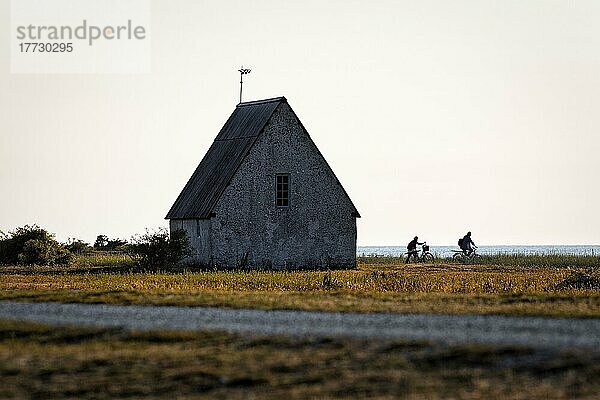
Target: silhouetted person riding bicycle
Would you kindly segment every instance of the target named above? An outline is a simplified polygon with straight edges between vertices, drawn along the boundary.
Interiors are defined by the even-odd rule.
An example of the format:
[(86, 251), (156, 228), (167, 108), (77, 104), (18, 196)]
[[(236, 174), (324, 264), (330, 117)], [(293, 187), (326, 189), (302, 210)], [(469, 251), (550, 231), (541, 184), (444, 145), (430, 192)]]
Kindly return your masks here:
[(472, 254), (474, 252), (474, 248), (478, 248), (477, 247), (471, 238), (471, 232), (468, 232), (463, 238), (459, 240), (459, 245), (464, 254), (468, 256)]
[(418, 250), (416, 250), (417, 246), (418, 245), (422, 245), (426, 243), (424, 242), (422, 243), (418, 242), (418, 236), (415, 236), (413, 240), (408, 243), (407, 247), (408, 253), (406, 261), (408, 263), (412, 256), (416, 261), (418, 258)]

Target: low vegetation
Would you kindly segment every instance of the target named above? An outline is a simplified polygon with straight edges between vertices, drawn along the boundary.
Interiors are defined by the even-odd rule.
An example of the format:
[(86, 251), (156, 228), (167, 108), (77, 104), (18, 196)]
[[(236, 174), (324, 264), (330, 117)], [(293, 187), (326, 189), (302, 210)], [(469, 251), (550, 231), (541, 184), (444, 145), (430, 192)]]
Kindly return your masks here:
[[(283, 398), (298, 399), (321, 398), (495, 398), (560, 399), (593, 398), (600, 390), (600, 355), (597, 351), (537, 350), (519, 347), (446, 344), (382, 339), (377, 340), (279, 337), (206, 332), (135, 332), (116, 329), (84, 328), (61, 328), (0, 320), (0, 398), (165, 398)], [(126, 252), (93, 252), (78, 254), (70, 265), (38, 266), (14, 265), (0, 267), (0, 300), (166, 305), (366, 312), (390, 312), (465, 313), (600, 318), (600, 274), (596, 263), (557, 266), (556, 259), (544, 260), (538, 265), (462, 265), (446, 261), (430, 265), (401, 263), (379, 258), (363, 259), (355, 270), (315, 271), (207, 271), (152, 267), (152, 272), (141, 272), (136, 259)]]
[(112, 251), (125, 250), (128, 243), (126, 240), (115, 238), (110, 238), (107, 236), (102, 234), (98, 235), (94, 243), (93, 248), (98, 251)]
[(600, 256), (596, 255), (584, 255), (552, 254), (546, 255), (538, 254), (498, 254), (494, 255), (483, 255), (480, 260), (481, 264), (520, 267), (536, 268), (540, 267), (557, 268), (575, 268), (600, 269)]
[[(75, 254), (73, 265), (69, 268), (58, 269), (54, 268), (52, 270), (62, 273), (71, 271), (77, 273), (96, 273), (102, 270), (109, 272), (126, 271), (134, 272), (136, 265), (135, 256), (130, 253), (121, 251), (88, 251)], [(43, 266), (36, 266), (38, 267), (20, 268), (23, 273), (30, 271), (51, 271)]]
[(383, 339), (377, 340), (252, 336), (213, 332), (134, 332), (117, 329), (69, 328), (0, 321), (0, 399), (30, 398), (77, 399), (127, 398), (286, 398), (290, 399), (335, 398), (392, 398), (463, 399), (486, 398), (560, 399), (593, 398), (600, 392), (600, 356), (597, 352), (567, 351), (554, 352), (507, 346), (455, 345)]
[(177, 230), (170, 234), (164, 227), (154, 232), (147, 232), (143, 235), (137, 236), (133, 238), (133, 242), (129, 247), (130, 252), (135, 256), (136, 263), (143, 271), (156, 270), (171, 270), (177, 267), (183, 258), (190, 254), (189, 240), (186, 233), (182, 230)]
[[(532, 268), (546, 267), (549, 268), (579, 268), (600, 269), (600, 255), (581, 255), (559, 254), (496, 254), (492, 255), (482, 255), (477, 259), (477, 263), (485, 265), (506, 266)], [(371, 255), (358, 257), (359, 264), (384, 265), (398, 265), (404, 262), (404, 257), (383, 256)], [(451, 257), (446, 257), (437, 259), (437, 263), (448, 264), (456, 263)]]
[(114, 267), (126, 267), (131, 271), (135, 270), (140, 271), (171, 270), (176, 269), (183, 258), (189, 254), (190, 250), (188, 238), (183, 231), (176, 231), (170, 234), (164, 227), (154, 231), (147, 230), (145, 234), (134, 236), (131, 243), (120, 239), (111, 239), (105, 235), (98, 235), (93, 247), (80, 239), (70, 238), (64, 245), (55, 240), (54, 235), (36, 225), (31, 226), (26, 225), (8, 233), (0, 232), (0, 266), (12, 266), (19, 265), (29, 267), (21, 271), (34, 271), (40, 267), (74, 264), (75, 269), (101, 267), (109, 267), (114, 273)]
[(370, 312), (408, 312), (501, 314), (590, 317), (600, 318), (600, 256), (550, 255), (504, 255), (482, 256), (476, 265), (463, 265), (446, 258), (431, 264), (404, 264), (402, 258), (370, 256), (358, 258), (358, 268), (351, 270), (319, 271), (283, 271), (261, 270), (207, 271), (182, 266), (178, 263), (189, 251), (187, 239), (181, 231), (170, 234), (163, 229), (134, 237), (129, 243), (100, 234), (93, 246), (72, 238), (65, 246), (58, 243), (50, 233), (36, 226), (25, 226), (1, 237), (0, 248), (0, 299), (44, 301), (201, 306), (218, 306), (238, 308), (281, 309)]
[(55, 240), (54, 236), (45, 230), (35, 225), (33, 226), (26, 226), (18, 228), (6, 234), (0, 232), (0, 264), (49, 265), (68, 265), (72, 260), (73, 256), (71, 252)]
[(600, 292), (598, 271), (592, 269), (512, 267), (475, 265), (438, 264), (434, 265), (376, 264), (360, 265), (356, 270), (316, 271), (197, 271), (138, 273), (128, 272), (126, 264), (116, 266), (76, 267), (40, 267), (33, 270), (29, 267), (5, 267), (0, 284), (0, 299), (125, 304), (145, 304), (199, 306), (219, 306), (239, 308), (319, 310), (326, 311), (464, 313), (591, 317), (600, 318)]

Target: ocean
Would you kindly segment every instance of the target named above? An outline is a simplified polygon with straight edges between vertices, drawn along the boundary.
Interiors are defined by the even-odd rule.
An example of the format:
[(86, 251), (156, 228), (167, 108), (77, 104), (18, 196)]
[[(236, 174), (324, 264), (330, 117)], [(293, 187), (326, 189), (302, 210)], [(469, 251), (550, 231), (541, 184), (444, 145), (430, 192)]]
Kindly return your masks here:
[[(600, 245), (501, 245), (491, 246), (479, 246), (477, 250), (477, 254), (518, 254), (541, 255), (551, 255), (555, 254), (568, 255), (591, 255), (600, 256)], [(357, 256), (379, 255), (382, 256), (402, 256), (406, 251), (406, 246), (357, 246)], [(459, 250), (458, 246), (430, 246), (430, 251), (437, 257), (451, 257), (453, 254), (452, 250)]]

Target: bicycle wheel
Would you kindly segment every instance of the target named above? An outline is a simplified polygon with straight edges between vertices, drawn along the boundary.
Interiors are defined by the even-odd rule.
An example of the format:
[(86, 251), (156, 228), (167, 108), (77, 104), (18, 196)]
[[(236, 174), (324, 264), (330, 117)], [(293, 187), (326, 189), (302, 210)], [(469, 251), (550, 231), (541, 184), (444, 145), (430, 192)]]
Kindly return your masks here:
[(426, 263), (433, 263), (434, 261), (434, 257), (432, 253), (428, 252), (426, 252), (423, 256), (423, 261)]
[(472, 254), (470, 258), (471, 263), (473, 264), (477, 264), (481, 262), (481, 256), (478, 254)]
[(463, 262), (464, 260), (464, 254), (462, 252), (458, 252), (454, 254), (452, 258), (453, 258), (454, 261), (459, 262)]

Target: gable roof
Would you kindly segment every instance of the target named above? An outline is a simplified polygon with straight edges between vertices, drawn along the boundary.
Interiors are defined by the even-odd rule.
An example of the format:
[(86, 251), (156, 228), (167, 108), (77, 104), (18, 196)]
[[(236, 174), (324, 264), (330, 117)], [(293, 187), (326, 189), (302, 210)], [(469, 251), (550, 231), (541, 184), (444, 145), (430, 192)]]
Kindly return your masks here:
[[(220, 131), (213, 143), (185, 186), (168, 213), (165, 219), (202, 219), (209, 218), (222, 194), (229, 184), (257, 139), (265, 128), (274, 112), (280, 104), (288, 102), (284, 96), (270, 99), (247, 102), (238, 104), (236, 108)], [(361, 217), (350, 200), (356, 216)], [(300, 122), (304, 132), (308, 135), (305, 128)], [(342, 186), (343, 193), (349, 197)], [(326, 161), (327, 168), (333, 173)], [(318, 153), (322, 156), (317, 148)]]
[(244, 158), (267, 123), (270, 117), (279, 104), (287, 100), (283, 97), (243, 103), (238, 104), (189, 180), (166, 216), (166, 219), (208, 218), (223, 192), (242, 163)]

